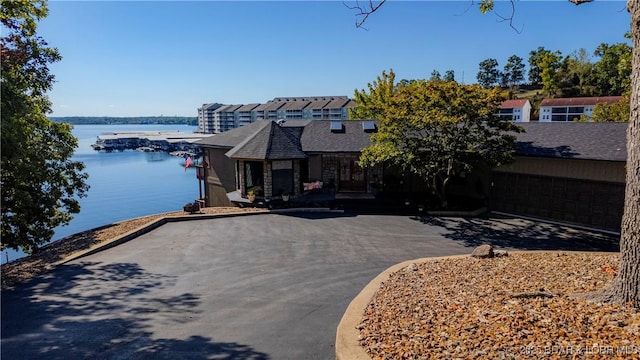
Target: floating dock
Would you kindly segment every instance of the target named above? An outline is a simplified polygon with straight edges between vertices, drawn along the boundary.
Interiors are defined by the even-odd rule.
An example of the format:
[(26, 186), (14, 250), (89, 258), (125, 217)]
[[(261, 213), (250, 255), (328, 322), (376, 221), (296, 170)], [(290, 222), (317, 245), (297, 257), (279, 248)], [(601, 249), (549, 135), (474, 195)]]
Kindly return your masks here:
[(213, 134), (187, 133), (176, 131), (123, 131), (121, 132), (109, 132), (98, 135), (96, 143), (91, 145), (94, 150), (101, 151), (120, 151), (132, 149), (140, 149), (147, 152), (154, 151), (164, 151), (168, 152), (179, 151), (183, 151), (191, 153), (198, 153), (198, 146), (192, 144), (197, 141), (215, 135)]

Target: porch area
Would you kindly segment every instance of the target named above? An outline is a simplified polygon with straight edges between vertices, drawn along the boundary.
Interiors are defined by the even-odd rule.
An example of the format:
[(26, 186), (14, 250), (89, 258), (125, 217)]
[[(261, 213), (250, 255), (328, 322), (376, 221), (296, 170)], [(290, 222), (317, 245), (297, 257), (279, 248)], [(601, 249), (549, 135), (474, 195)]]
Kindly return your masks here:
[(311, 191), (307, 191), (298, 196), (292, 196), (285, 200), (278, 196), (269, 198), (257, 197), (253, 201), (249, 201), (246, 197), (242, 197), (239, 190), (227, 194), (230, 201), (235, 205), (242, 208), (249, 207), (255, 207), (271, 209), (302, 208), (325, 208), (363, 214), (422, 215), (426, 215), (430, 207), (421, 195), (416, 194), (408, 197), (404, 194), (376, 194), (357, 192), (337, 192), (331, 189), (319, 189)]

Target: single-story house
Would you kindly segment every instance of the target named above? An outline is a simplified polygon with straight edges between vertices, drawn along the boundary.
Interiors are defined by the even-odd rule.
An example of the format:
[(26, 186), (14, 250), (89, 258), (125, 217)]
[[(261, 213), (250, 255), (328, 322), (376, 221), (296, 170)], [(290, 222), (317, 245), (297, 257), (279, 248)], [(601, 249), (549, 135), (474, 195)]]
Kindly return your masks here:
[[(380, 190), (403, 194), (413, 194), (426, 191), (424, 183), (412, 176), (401, 175), (396, 168), (381, 165), (365, 169), (358, 164), (361, 150), (370, 144), (370, 136), (377, 131), (377, 122), (356, 120), (333, 121), (313, 120), (289, 120), (283, 121), (260, 121), (198, 141), (204, 152), (205, 206), (230, 206), (238, 199), (246, 199), (250, 192), (268, 200), (286, 194), (299, 196), (311, 189), (320, 187), (336, 194), (363, 194), (373, 198)], [(478, 176), (463, 174), (450, 184), (450, 191), (470, 197), (484, 198), (492, 210), (508, 213), (548, 219), (617, 231), (620, 227), (624, 196), (626, 152), (626, 123), (531, 123), (518, 124), (527, 131), (516, 135), (518, 143), (515, 163), (494, 169), (490, 174)]]
[(269, 121), (256, 122), (212, 137), (198, 143), (203, 148), (205, 169), (205, 194), (207, 206), (230, 206), (234, 191), (241, 197), (246, 198), (248, 193), (252, 192), (263, 198), (268, 199), (286, 194), (297, 196), (312, 187), (329, 188), (336, 192), (370, 193), (377, 183), (382, 182), (382, 167), (363, 169), (358, 162), (361, 150), (370, 144), (370, 135), (377, 130), (375, 121), (367, 121), (285, 120)]
[(585, 97), (563, 98), (546, 98), (542, 100), (540, 104), (539, 119), (540, 122), (571, 122), (579, 119), (581, 115), (585, 115), (590, 119), (596, 105), (601, 103), (608, 104), (612, 104), (621, 100), (622, 96), (603, 96), (601, 97)]

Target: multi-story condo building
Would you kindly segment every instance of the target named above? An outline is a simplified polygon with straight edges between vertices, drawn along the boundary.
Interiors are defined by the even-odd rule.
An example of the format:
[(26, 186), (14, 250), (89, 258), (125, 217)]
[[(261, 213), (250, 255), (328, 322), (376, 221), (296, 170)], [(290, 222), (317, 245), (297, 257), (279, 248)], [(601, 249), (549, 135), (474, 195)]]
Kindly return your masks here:
[(214, 121), (214, 111), (224, 105), (217, 103), (210, 103), (208, 104), (203, 104), (203, 106), (198, 109), (198, 128), (197, 132), (206, 133), (213, 133)]
[(517, 122), (529, 122), (530, 120), (531, 105), (528, 99), (513, 99), (504, 101), (499, 108), (498, 116), (506, 120)]
[(261, 120), (298, 119), (323, 120), (348, 120), (348, 110), (357, 104), (346, 96), (326, 96), (324, 97), (287, 97), (275, 98), (263, 104), (232, 105), (212, 104), (204, 104), (198, 111), (198, 132), (207, 133), (220, 133)]
[(590, 120), (594, 109), (597, 104), (602, 103), (611, 104), (621, 100), (622, 96), (605, 96), (601, 97), (586, 97), (564, 98), (557, 98), (543, 99), (540, 105), (539, 122), (562, 122), (578, 120), (582, 115), (586, 115)]

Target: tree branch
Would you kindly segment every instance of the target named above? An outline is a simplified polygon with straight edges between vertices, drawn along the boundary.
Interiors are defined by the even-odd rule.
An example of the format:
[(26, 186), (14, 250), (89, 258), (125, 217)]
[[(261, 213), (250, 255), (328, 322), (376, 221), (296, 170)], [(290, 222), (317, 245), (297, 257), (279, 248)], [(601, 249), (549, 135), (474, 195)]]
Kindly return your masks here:
[[(511, 14), (508, 16), (504, 16), (500, 15), (497, 11), (493, 10), (494, 14), (499, 18), (498, 22), (507, 22), (508, 20), (509, 25), (516, 33), (521, 34), (524, 27), (524, 24), (519, 30), (515, 27), (513, 22), (515, 15), (516, 10), (515, 5), (515, 1), (517, 0), (510, 0), (511, 10)], [(587, 1), (591, 1), (593, 0), (585, 0)], [(582, 1), (580, 0), (575, 0), (578, 1)]]
[[(363, 25), (365, 23), (369, 16), (373, 14), (385, 4), (387, 0), (381, 0), (377, 1), (371, 0), (366, 1), (366, 5), (361, 5), (359, 0), (356, 0), (354, 6), (350, 6), (343, 2), (344, 5), (351, 10), (357, 10), (358, 12), (355, 16), (358, 18), (355, 23), (357, 28), (361, 28), (367, 30)], [(511, 13), (505, 17), (494, 10), (493, 5), (494, 1), (490, 0), (480, 1), (481, 12), (492, 12), (499, 18), (498, 22), (508, 22), (510, 27), (519, 34), (522, 32), (524, 26), (519, 29), (515, 27), (513, 20), (515, 15), (516, 9), (515, 2), (518, 0), (509, 0), (511, 8)], [(592, 2), (594, 0), (567, 0), (576, 5)], [(470, 7), (462, 13), (466, 13), (472, 6), (476, 4), (476, 0), (470, 0)]]
[(539, 290), (541, 291), (526, 292), (511, 294), (510, 297), (513, 298), (528, 298), (526, 299), (533, 298), (543, 297), (546, 298), (551, 298), (559, 295), (560, 294), (551, 293), (543, 289)]
[(351, 10), (356, 10), (359, 12), (355, 16), (358, 18), (355, 23), (357, 28), (361, 28), (367, 30), (363, 25), (366, 21), (368, 17), (379, 9), (387, 0), (381, 0), (377, 2), (372, 0), (368, 0), (368, 4), (364, 6), (360, 5), (360, 1), (356, 0), (355, 4), (354, 6), (350, 6), (343, 2), (344, 5)]
[(591, 2), (594, 0), (567, 0), (576, 5), (579, 5), (585, 3)]

